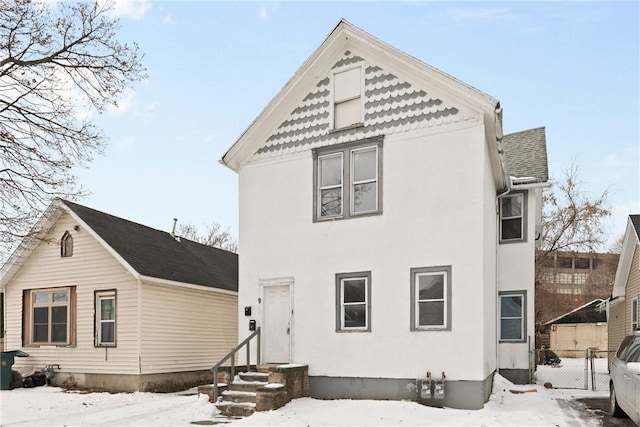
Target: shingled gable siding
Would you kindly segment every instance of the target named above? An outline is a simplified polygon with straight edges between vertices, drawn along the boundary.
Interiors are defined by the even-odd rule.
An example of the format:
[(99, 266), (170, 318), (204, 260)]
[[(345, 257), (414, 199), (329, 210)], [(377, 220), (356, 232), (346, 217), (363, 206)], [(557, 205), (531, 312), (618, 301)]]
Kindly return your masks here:
[(331, 99), (329, 74), (318, 82), (300, 103), (278, 127), (276, 131), (255, 154), (254, 160), (277, 156), (288, 153), (340, 143), (357, 141), (366, 138), (420, 129), (437, 127), (441, 125), (467, 121), (476, 122), (477, 118), (464, 115), (454, 106), (410, 83), (405, 81), (350, 51), (346, 51), (341, 59), (333, 66), (334, 70), (365, 62), (365, 86), (364, 125), (337, 132), (331, 132), (330, 119)]
[[(7, 311), (6, 349), (22, 349), (22, 296), (24, 290), (76, 286), (75, 346), (69, 347), (42, 346), (24, 348), (31, 356), (27, 358), (16, 358), (16, 367), (28, 367), (41, 368), (46, 364), (59, 364), (62, 372), (74, 374), (80, 381), (83, 373), (130, 374), (137, 373), (136, 282), (120, 263), (115, 259), (82, 227), (76, 232), (73, 227), (79, 224), (68, 215), (64, 213), (50, 233), (51, 243), (41, 243), (32, 253), (20, 270), (7, 285), (6, 291)], [(117, 289), (117, 348), (94, 348), (94, 290)], [(74, 240), (73, 256), (62, 258), (60, 254), (60, 239), (67, 229), (72, 235)]]
[(237, 345), (238, 305), (236, 296), (204, 288), (202, 290), (147, 282), (142, 282), (141, 327), (141, 374), (203, 370), (209, 369)]

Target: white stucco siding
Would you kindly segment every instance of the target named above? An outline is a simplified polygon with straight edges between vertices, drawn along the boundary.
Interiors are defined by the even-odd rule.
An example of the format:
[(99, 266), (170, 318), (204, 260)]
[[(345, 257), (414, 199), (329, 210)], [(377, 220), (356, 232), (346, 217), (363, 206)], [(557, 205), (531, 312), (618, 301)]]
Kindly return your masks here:
[[(82, 226), (77, 231), (73, 228), (78, 223), (66, 213), (58, 221), (48, 236), (51, 240), (40, 244), (31, 254), (29, 258), (6, 286), (7, 311), (6, 316), (6, 350), (22, 349), (31, 355), (27, 358), (16, 358), (16, 367), (28, 367), (41, 368), (46, 364), (60, 364), (61, 371), (71, 373), (137, 373), (136, 283), (131, 274), (117, 261)], [(72, 345), (64, 347), (48, 346), (22, 346), (23, 291), (57, 287), (76, 287), (76, 310), (71, 316), (75, 338)], [(113, 289), (117, 290), (117, 348), (94, 348), (94, 291)], [(64, 258), (60, 257), (60, 239), (66, 230), (73, 235), (73, 256)]]
[[(495, 322), (493, 312), (487, 317), (485, 310), (487, 288), (493, 289), (495, 283), (482, 283), (494, 277), (486, 268), (496, 269), (481, 255), (487, 250), (495, 251), (495, 244), (486, 238), (484, 228), (495, 197), (494, 188), (487, 190), (486, 155), (483, 126), (478, 126), (435, 134), (400, 134), (385, 137), (383, 151), (383, 214), (374, 216), (313, 223), (312, 218), (313, 195), (312, 158), (310, 151), (245, 167), (240, 171), (240, 306), (253, 306), (255, 320), (262, 321), (259, 279), (293, 277), (292, 362), (309, 364), (310, 375), (410, 378), (445, 371), (449, 379), (483, 380), (494, 362), (486, 362), (485, 350), (496, 343), (486, 343), (485, 322)], [(451, 266), (452, 303), (451, 331), (410, 331), (410, 268)], [(371, 271), (371, 332), (336, 332), (336, 303), (335, 274)], [(246, 318), (241, 312), (240, 339), (247, 335)], [(495, 352), (489, 348), (489, 358)]]
[(529, 350), (533, 349), (535, 341), (535, 265), (536, 221), (539, 217), (541, 189), (529, 189), (527, 193), (526, 242), (504, 243), (499, 245), (500, 266), (498, 280), (499, 291), (518, 291), (525, 290), (527, 294), (526, 317), (526, 331), (527, 343), (499, 343), (499, 367), (509, 369), (529, 369), (528, 354)]
[(209, 369), (237, 345), (237, 320), (238, 306), (236, 296), (207, 289), (197, 289), (146, 282), (142, 282), (141, 327), (141, 374), (174, 372)]
[(497, 248), (498, 207), (496, 199), (498, 189), (495, 184), (491, 163), (488, 144), (485, 144), (484, 185), (485, 198), (483, 232), (484, 249), (483, 253), (484, 271), (484, 289), (483, 302), (486, 319), (484, 323), (485, 360), (485, 372), (487, 376), (496, 369), (497, 365)]

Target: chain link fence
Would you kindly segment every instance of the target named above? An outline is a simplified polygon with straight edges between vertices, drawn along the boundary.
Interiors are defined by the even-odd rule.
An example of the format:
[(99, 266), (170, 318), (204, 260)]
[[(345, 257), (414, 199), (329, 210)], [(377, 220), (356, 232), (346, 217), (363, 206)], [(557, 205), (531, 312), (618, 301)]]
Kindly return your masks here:
[(535, 350), (536, 369), (535, 376), (537, 384), (555, 388), (595, 390), (608, 390), (609, 384), (609, 378), (608, 357), (610, 352), (593, 349), (581, 350), (544, 349)]

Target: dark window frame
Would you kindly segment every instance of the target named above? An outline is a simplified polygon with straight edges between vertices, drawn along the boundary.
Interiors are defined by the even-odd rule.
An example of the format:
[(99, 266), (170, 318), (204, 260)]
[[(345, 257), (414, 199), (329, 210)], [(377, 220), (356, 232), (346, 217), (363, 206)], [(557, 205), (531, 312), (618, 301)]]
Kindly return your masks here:
[[(77, 315), (76, 310), (76, 290), (75, 286), (63, 286), (60, 287), (29, 289), (23, 291), (23, 328), (22, 335), (23, 347), (55, 346), (60, 347), (74, 347), (76, 342), (75, 331), (76, 329), (75, 324)], [(59, 307), (66, 306), (66, 341), (53, 341), (53, 313), (50, 307)], [(35, 336), (35, 309), (48, 307), (47, 314), (47, 340), (36, 341)], [(63, 304), (51, 301), (46, 303), (36, 303), (36, 295), (45, 294), (62, 293), (67, 292), (67, 301)]]
[(73, 238), (70, 232), (66, 230), (61, 239), (60, 244), (60, 253), (62, 258), (71, 257), (73, 256), (73, 252), (74, 246)]
[[(314, 222), (322, 222), (377, 215), (381, 215), (383, 211), (383, 143), (384, 136), (378, 136), (352, 142), (317, 148), (312, 151), (313, 165), (313, 210), (312, 217)], [(376, 209), (360, 212), (352, 212), (353, 202), (352, 204), (354, 179), (351, 172), (354, 152), (363, 151), (370, 147), (376, 147), (377, 159), (376, 182), (376, 196), (377, 204)], [(341, 214), (322, 216), (320, 211), (321, 189), (319, 163), (321, 159), (341, 155), (342, 159), (342, 177)]]
[[(525, 189), (524, 191), (513, 191), (499, 198), (499, 243), (522, 243), (527, 241), (527, 225), (528, 193)], [(514, 216), (510, 217), (503, 217), (503, 200), (510, 198), (515, 198), (520, 197), (522, 201), (521, 207), (522, 211), (520, 216), (521, 220), (521, 233), (520, 237), (514, 238), (503, 238), (503, 225), (504, 221), (508, 221), (519, 218)]]
[[(336, 307), (336, 332), (371, 332), (371, 300), (372, 278), (371, 271), (360, 271), (362, 272), (338, 273), (335, 275)], [(365, 288), (366, 290), (364, 303), (366, 308), (365, 323), (365, 327), (345, 327), (343, 320), (343, 285), (344, 281), (353, 280), (356, 279), (366, 279)]]
[[(109, 289), (107, 290), (98, 290), (94, 291), (94, 347), (117, 347), (117, 289)], [(102, 338), (102, 323), (106, 321), (102, 319), (100, 302), (107, 299), (113, 299), (114, 319), (107, 319), (109, 323), (113, 323), (113, 341), (104, 341)]]
[[(450, 264), (445, 266), (437, 266), (413, 268), (410, 269), (410, 331), (452, 331), (452, 268)], [(445, 277), (444, 284), (445, 288), (444, 293), (444, 308), (445, 312), (443, 325), (419, 325), (418, 292), (415, 291), (418, 284), (417, 277), (421, 275), (437, 274), (442, 273)]]
[[(498, 310), (499, 334), (499, 343), (527, 343), (527, 290), (514, 290), (512, 291), (499, 291)], [(502, 298), (507, 297), (512, 297), (517, 296), (522, 297), (521, 316), (518, 318), (521, 319), (521, 329), (522, 337), (518, 339), (503, 338), (502, 333), (502, 322), (503, 318), (502, 313)], [(513, 319), (513, 317), (509, 317), (508, 319)]]

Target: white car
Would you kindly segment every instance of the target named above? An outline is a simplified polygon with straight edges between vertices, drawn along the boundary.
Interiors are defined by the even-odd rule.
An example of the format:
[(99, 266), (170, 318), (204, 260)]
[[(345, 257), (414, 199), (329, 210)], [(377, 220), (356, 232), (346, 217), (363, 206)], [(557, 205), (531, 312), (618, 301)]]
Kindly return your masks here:
[(610, 414), (613, 416), (622, 416), (623, 412), (627, 414), (631, 420), (640, 426), (640, 330), (632, 333), (624, 338), (612, 362), (610, 373)]

